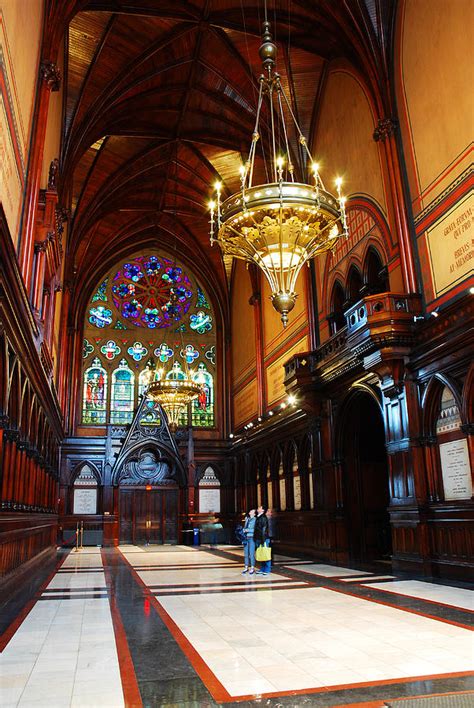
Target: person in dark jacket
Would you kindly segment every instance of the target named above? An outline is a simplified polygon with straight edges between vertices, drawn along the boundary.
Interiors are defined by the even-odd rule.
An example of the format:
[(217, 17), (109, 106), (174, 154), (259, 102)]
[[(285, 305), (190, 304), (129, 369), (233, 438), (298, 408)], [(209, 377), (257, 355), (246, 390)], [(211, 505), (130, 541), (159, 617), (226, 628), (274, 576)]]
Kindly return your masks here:
[[(256, 548), (260, 545), (269, 545), (269, 529), (268, 520), (266, 514), (266, 508), (260, 505), (257, 510), (257, 517), (254, 532), (254, 537)], [(270, 573), (271, 566), (270, 565), (270, 561), (262, 561), (260, 569), (257, 572), (257, 574), (266, 574)]]

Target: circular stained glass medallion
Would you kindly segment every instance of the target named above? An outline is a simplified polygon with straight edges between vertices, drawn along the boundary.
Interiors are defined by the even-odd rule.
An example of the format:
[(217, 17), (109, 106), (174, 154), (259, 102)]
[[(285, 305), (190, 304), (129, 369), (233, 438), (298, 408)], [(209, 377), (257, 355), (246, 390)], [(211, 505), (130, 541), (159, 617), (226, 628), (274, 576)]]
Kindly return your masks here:
[(181, 320), (191, 305), (193, 294), (190, 280), (180, 267), (165, 258), (152, 255), (138, 257), (126, 263), (122, 267), (115, 275), (112, 282), (112, 299), (121, 316), (136, 326), (152, 328), (165, 328)]

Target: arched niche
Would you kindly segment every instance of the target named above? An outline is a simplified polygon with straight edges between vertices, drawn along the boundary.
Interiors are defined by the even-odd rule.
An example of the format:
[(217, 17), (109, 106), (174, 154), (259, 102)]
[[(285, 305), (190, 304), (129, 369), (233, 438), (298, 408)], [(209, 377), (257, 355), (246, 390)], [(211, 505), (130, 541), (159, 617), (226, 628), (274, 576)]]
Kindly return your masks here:
[(363, 271), (364, 289), (368, 294), (377, 294), (389, 291), (389, 285), (387, 267), (383, 264), (382, 259), (378, 251), (371, 245), (367, 251), (365, 258)]
[(354, 264), (350, 266), (348, 273), (346, 287), (346, 298), (345, 309), (346, 309), (360, 300), (363, 283), (361, 272)]
[(344, 314), (344, 310), (345, 298), (344, 289), (340, 281), (336, 280), (334, 284), (331, 297), (330, 312), (328, 318), (331, 328), (331, 334), (334, 334), (346, 326), (346, 320)]

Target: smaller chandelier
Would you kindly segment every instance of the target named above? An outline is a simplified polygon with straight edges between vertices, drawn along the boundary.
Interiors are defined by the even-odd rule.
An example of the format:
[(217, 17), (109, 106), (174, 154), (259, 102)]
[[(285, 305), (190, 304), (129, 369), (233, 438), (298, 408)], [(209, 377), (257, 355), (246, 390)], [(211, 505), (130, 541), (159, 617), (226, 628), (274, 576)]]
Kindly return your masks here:
[(180, 379), (166, 379), (154, 381), (149, 384), (147, 391), (148, 397), (160, 404), (167, 414), (169, 424), (172, 431), (177, 429), (180, 416), (185, 412), (189, 404), (198, 397), (201, 391), (201, 386), (187, 377)]
[[(275, 69), (277, 47), (272, 40), (269, 21), (264, 21), (262, 42), (259, 51), (263, 64), (255, 123), (248, 159), (240, 169), (241, 190), (222, 202), (221, 196), (222, 186), (220, 182), (215, 183), (215, 198), (209, 202), (211, 246), (216, 240), (224, 255), (232, 256), (256, 264), (263, 272), (270, 286), (272, 304), (281, 315), (283, 326), (288, 324), (288, 314), (294, 307), (297, 295), (295, 290), (297, 278), (304, 264), (317, 255), (333, 249), (341, 235), (347, 236), (345, 200), (341, 193), (342, 178), (336, 180), (337, 197), (325, 190), (319, 171), (319, 166), (313, 159)], [(270, 133), (269, 139), (272, 181), (254, 186), (253, 181), (257, 143), (261, 137), (259, 125), (264, 94), (269, 97)], [(283, 103), (292, 120), (300, 143), (308, 159), (313, 177), (312, 184), (296, 181), (292, 162)]]

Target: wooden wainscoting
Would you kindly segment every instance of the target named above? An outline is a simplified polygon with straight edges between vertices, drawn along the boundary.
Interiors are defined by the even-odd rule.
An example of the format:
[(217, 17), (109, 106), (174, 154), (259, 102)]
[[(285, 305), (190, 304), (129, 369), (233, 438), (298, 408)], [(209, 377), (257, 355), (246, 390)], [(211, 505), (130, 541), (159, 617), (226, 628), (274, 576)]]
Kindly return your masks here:
[(45, 554), (54, 557), (56, 553), (57, 531), (57, 516), (52, 514), (15, 514), (1, 513), (0, 518), (0, 586), (7, 582), (18, 573), (23, 572), (27, 563), (29, 568), (37, 560), (44, 559)]

